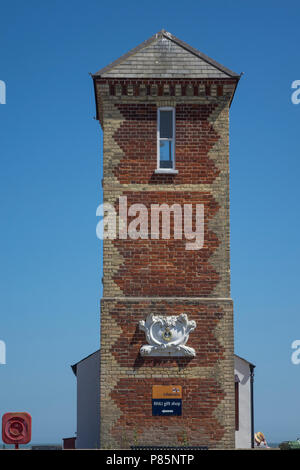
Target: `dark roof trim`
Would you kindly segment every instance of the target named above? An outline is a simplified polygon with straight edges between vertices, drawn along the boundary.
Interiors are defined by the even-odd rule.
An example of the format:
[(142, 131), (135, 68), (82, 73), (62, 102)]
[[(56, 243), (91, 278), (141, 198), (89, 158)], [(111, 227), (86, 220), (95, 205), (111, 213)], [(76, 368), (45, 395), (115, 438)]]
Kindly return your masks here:
[(209, 64), (213, 66), (232, 78), (238, 78), (241, 76), (236, 73), (225, 67), (203, 53), (177, 38), (170, 33), (164, 30), (161, 30), (148, 39), (119, 58), (113, 62), (92, 75), (93, 78), (100, 78), (103, 74), (111, 69), (125, 60), (130, 56), (136, 53), (160, 37), (164, 37), (170, 40), (183, 48), (188, 51), (192, 54), (200, 58)]
[(84, 358), (73, 365), (71, 365), (72, 370), (75, 376), (77, 376), (77, 365), (86, 360), (92, 356), (98, 353), (99, 351), (100, 353), (100, 349), (98, 349), (98, 350), (90, 354)]
[(243, 71), (240, 75), (236, 80), (236, 82), (234, 90), (232, 94), (232, 95), (231, 99), (229, 103), (229, 107), (231, 107), (232, 102), (235, 95), (235, 94), (239, 81), (243, 74)]
[(96, 107), (96, 114), (95, 119), (99, 121), (99, 115), (98, 104), (98, 100), (96, 86), (96, 80), (94, 80), (94, 78), (92, 74), (89, 74), (92, 76), (93, 80), (94, 95), (95, 99)]

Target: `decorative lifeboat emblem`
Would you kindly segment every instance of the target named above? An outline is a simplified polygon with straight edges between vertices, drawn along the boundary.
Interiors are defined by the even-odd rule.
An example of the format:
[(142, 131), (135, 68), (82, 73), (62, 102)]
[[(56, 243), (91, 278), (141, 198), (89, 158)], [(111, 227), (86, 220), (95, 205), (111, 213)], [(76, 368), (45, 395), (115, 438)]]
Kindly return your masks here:
[(173, 356), (178, 357), (183, 356), (194, 357), (196, 354), (193, 348), (186, 346), (186, 344), (189, 338), (189, 333), (193, 331), (196, 327), (196, 322), (192, 320), (189, 322), (187, 315), (183, 314), (176, 316), (165, 316), (149, 314), (146, 319), (139, 322), (140, 330), (144, 331), (145, 333), (148, 344), (143, 345), (140, 350), (140, 354), (143, 356)]
[(167, 327), (166, 326), (165, 331), (164, 331), (162, 336), (164, 340), (168, 342), (171, 341), (172, 337), (172, 333), (169, 327)]

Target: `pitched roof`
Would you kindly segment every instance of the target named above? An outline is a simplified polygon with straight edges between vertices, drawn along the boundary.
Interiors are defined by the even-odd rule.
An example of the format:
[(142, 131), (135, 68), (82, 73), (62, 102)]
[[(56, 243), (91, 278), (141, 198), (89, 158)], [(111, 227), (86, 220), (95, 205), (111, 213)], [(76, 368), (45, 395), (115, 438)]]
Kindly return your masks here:
[(242, 357), (235, 354), (235, 357), (247, 363), (251, 366), (255, 368), (256, 367), (255, 365), (244, 358), (242, 358)]
[(185, 43), (168, 32), (162, 30), (150, 38), (115, 61), (100, 70), (93, 75), (94, 78), (164, 78), (231, 78), (239, 78), (240, 75), (230, 70), (204, 54)]
[(84, 361), (90, 358), (95, 355), (100, 354), (100, 349), (98, 349), (98, 350), (90, 354), (82, 359), (76, 363), (70, 366), (75, 376), (77, 376), (77, 368), (78, 364), (79, 364)]

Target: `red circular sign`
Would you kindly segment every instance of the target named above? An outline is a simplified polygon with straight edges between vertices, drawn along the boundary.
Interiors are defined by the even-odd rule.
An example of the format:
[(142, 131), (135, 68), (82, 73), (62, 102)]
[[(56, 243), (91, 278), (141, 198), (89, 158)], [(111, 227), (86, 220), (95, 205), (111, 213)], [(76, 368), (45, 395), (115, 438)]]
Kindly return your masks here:
[(4, 443), (9, 444), (27, 444), (31, 439), (31, 417), (28, 413), (24, 412), (18, 413), (5, 413), (2, 418), (2, 439)]

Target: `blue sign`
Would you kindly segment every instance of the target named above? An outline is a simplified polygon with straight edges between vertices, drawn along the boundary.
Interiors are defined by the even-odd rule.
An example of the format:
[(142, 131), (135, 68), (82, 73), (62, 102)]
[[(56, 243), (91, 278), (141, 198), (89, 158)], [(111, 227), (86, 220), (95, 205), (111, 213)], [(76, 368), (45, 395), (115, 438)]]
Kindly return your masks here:
[(181, 416), (182, 412), (182, 399), (152, 399), (152, 415), (155, 416)]

